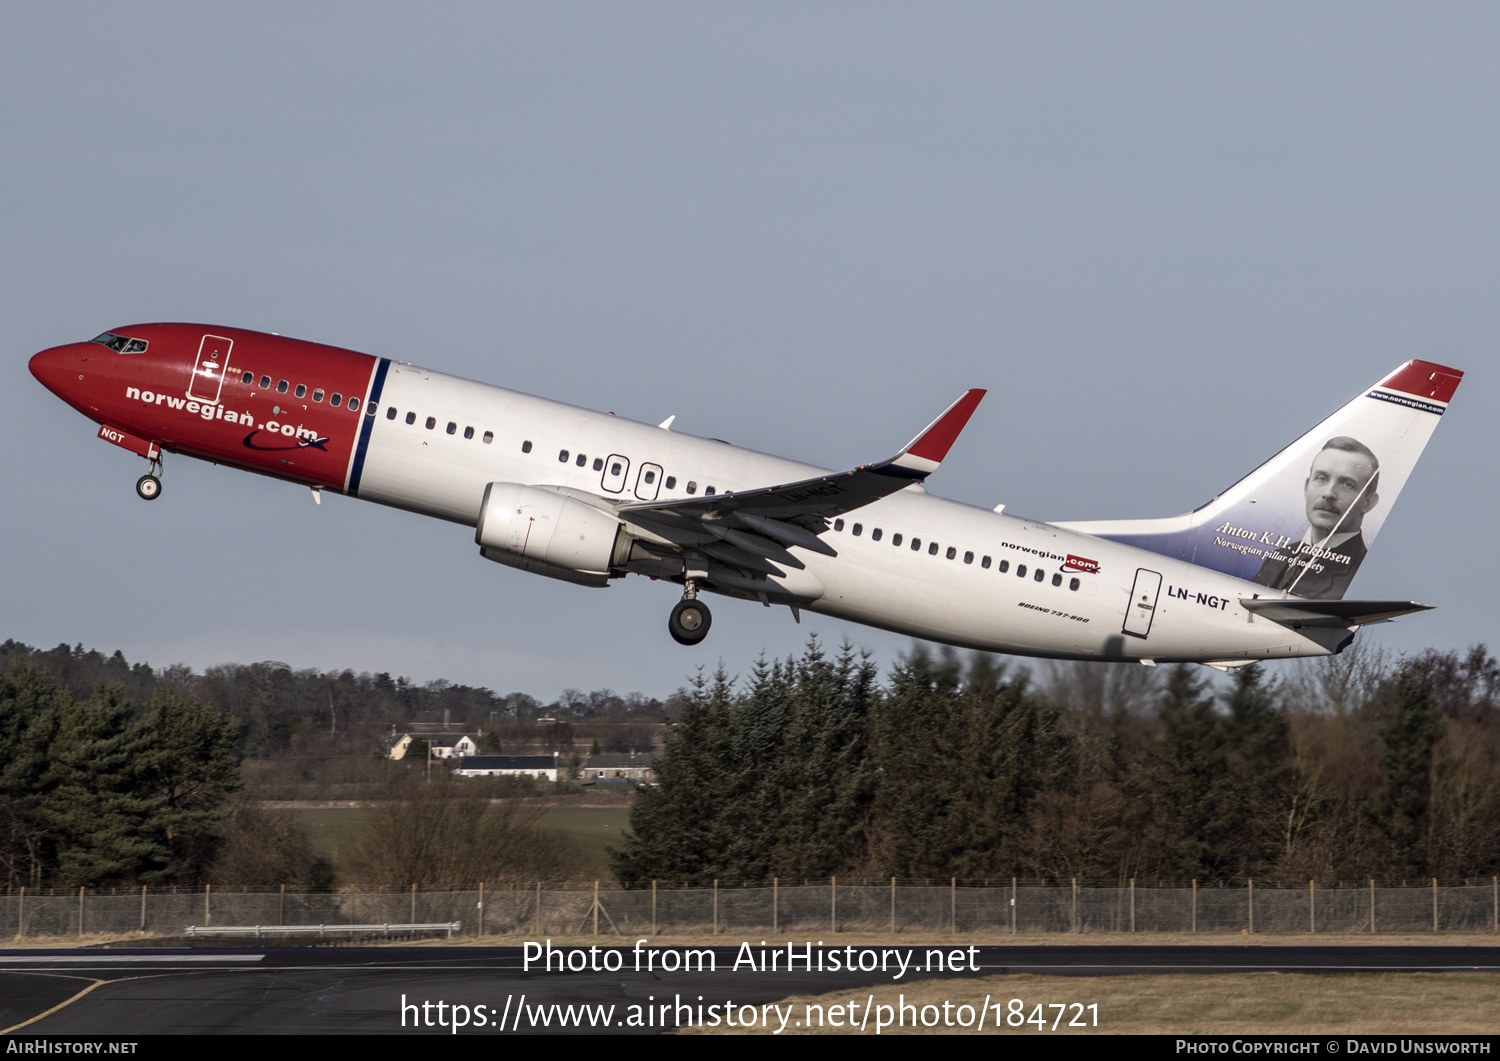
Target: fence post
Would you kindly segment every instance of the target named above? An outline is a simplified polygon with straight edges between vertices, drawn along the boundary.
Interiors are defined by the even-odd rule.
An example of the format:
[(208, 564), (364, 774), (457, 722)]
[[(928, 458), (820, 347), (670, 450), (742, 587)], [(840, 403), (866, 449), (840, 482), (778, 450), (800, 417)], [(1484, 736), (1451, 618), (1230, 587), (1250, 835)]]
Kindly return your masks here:
[(653, 937), (659, 935), (657, 907), (657, 881), (653, 878), (652, 883), (652, 933)]
[(894, 935), (896, 931), (896, 879), (893, 875), (891, 879), (891, 903), (890, 932)]
[(952, 932), (956, 935), (956, 877), (952, 877), (950, 883), (950, 927)]
[[(537, 883), (536, 901), (534, 912), (534, 932), (540, 932), (540, 915), (542, 895), (542, 885), (540, 879)], [(415, 923), (415, 917), (412, 922)], [(415, 884), (412, 888), (415, 889)]]
[(713, 934), (717, 935), (719, 931), (718, 924), (718, 880), (714, 878), (713, 885), (712, 907), (713, 917)]
[(1432, 900), (1433, 922), (1433, 932), (1438, 932), (1438, 891), (1437, 878), (1432, 878)]
[(416, 898), (417, 886), (414, 881), (411, 885), (410, 896), (410, 914), (409, 923), (416, 924)]
[(20, 891), (20, 900), (18, 912), (18, 938), (24, 939), (25, 925), (25, 887), (23, 884)]
[(773, 933), (779, 932), (779, 878), (773, 878)]
[(1375, 908), (1376, 898), (1375, 883), (1372, 877), (1370, 880), (1370, 931), (1373, 935), (1376, 930), (1376, 915)]
[(81, 938), (84, 933), (84, 898), (85, 890), (84, 886), (80, 886), (79, 895), (79, 920), (78, 934)]
[(146, 928), (147, 887), (147, 885), (142, 885), (140, 919), (140, 931), (144, 932)]
[(1134, 878), (1130, 878), (1129, 885), (1129, 929), (1133, 934), (1136, 930), (1135, 915), (1135, 883)]
[(1493, 898), (1493, 920), (1492, 925), (1494, 931), (1500, 931), (1500, 876), (1492, 877)]
[(483, 936), (484, 932), (484, 918), (485, 914), (484, 895), (484, 881), (479, 882), (478, 907), (478, 928), (477, 935)]
[(1253, 916), (1253, 879), (1247, 879), (1248, 891), (1248, 926), (1247, 933), (1252, 935), (1254, 931)]
[(1196, 916), (1197, 908), (1196, 904), (1197, 886), (1197, 881), (1193, 878), (1192, 883), (1191, 912), (1191, 932), (1196, 933)]
[(1315, 888), (1314, 881), (1310, 879), (1309, 886), (1310, 933), (1315, 933), (1316, 929), (1315, 924)]
[(836, 896), (836, 876), (831, 877), (831, 933), (837, 933)]
[[(593, 936), (599, 935), (598, 923), (599, 911), (599, 880), (594, 881), (593, 906), (592, 914), (593, 920)], [(717, 915), (717, 897), (715, 897), (715, 911)], [(717, 923), (714, 931), (717, 931)], [(717, 880), (714, 885), (717, 887)]]
[(285, 915), (284, 911), (285, 905), (285, 883), (280, 884), (278, 919), (278, 926), (285, 926)]
[(1017, 934), (1018, 902), (1017, 879), (1013, 876), (1012, 881), (1011, 914), (1011, 927), (1013, 936)]
[(205, 926), (211, 925), (211, 919), (210, 896), (211, 884), (205, 884), (204, 903), (204, 922)]
[(1072, 898), (1072, 909), (1071, 913), (1072, 925), (1072, 930), (1075, 934), (1079, 932), (1078, 903), (1078, 891), (1077, 878), (1071, 878)]

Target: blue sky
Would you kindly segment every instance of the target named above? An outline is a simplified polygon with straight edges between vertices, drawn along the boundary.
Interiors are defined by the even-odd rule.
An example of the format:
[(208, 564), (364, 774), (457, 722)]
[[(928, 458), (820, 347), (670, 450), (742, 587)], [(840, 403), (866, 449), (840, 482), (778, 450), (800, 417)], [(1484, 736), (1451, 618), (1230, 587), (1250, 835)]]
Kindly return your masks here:
[(351, 347), (599, 409), (837, 468), (887, 456), (966, 386), (991, 392), (929, 490), (1047, 520), (1171, 515), (1203, 503), (1404, 359), (1422, 356), (1470, 373), (1354, 584), (1355, 597), (1419, 599), (1440, 609), (1369, 633), (1395, 651), (1498, 641), (1488, 562), (1497, 519), (1495, 382), (1500, 8), (1479, 4), (947, 4), (74, 4), (10, 5), (0, 15), (0, 307), (5, 319), (0, 435), (12, 457), (0, 475), (0, 634), (43, 645), (76, 641), (157, 663), (268, 659), (460, 680), (549, 697), (565, 686), (669, 693), (699, 666), (796, 652), (811, 630), (895, 658), (905, 639), (830, 620), (723, 600), (706, 643), (686, 650), (666, 637), (672, 588), (635, 579), (593, 592), (483, 562), (465, 529), (332, 496), (315, 507), (306, 490), (179, 458), (169, 461), (162, 500), (146, 505), (132, 491), (144, 463), (105, 442), (25, 372), (31, 352), (132, 322), (184, 319), (263, 329)]

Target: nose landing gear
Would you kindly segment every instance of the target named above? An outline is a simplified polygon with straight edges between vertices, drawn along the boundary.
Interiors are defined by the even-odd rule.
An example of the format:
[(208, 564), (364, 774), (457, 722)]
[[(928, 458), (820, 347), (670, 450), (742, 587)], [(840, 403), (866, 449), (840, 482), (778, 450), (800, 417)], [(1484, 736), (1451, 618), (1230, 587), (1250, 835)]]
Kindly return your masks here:
[(698, 644), (706, 637), (712, 622), (711, 613), (706, 605), (697, 599), (695, 586), (690, 579), (686, 586), (684, 598), (675, 605), (670, 614), (668, 626), (671, 636), (680, 644), (690, 646)]
[(160, 474), (162, 466), (160, 460), (152, 460), (150, 472), (139, 479), (136, 484), (136, 491), (141, 498), (148, 501), (156, 499), (160, 495), (162, 488)]

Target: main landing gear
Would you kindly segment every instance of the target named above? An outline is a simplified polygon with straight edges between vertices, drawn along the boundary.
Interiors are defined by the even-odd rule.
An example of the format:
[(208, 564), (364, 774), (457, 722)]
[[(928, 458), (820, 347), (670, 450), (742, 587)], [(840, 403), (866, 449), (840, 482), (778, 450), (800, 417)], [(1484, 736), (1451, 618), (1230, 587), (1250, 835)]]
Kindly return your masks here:
[(141, 498), (148, 501), (156, 499), (160, 495), (162, 488), (160, 477), (161, 467), (160, 461), (153, 460), (150, 472), (139, 479), (136, 484), (136, 491)]
[(684, 598), (675, 605), (669, 616), (669, 633), (680, 644), (690, 646), (698, 644), (706, 637), (711, 625), (711, 614), (708, 606), (696, 598), (696, 587), (692, 580), (687, 580)]

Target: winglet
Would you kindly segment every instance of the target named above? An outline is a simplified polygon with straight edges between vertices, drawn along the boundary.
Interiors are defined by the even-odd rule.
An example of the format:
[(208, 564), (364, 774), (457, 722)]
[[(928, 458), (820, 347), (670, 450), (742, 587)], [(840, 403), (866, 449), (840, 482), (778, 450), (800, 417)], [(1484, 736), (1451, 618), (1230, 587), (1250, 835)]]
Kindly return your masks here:
[(939, 466), (987, 392), (976, 388), (967, 391), (916, 437), (893, 459), (871, 470), (921, 481)]

